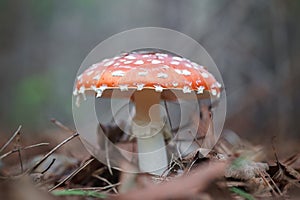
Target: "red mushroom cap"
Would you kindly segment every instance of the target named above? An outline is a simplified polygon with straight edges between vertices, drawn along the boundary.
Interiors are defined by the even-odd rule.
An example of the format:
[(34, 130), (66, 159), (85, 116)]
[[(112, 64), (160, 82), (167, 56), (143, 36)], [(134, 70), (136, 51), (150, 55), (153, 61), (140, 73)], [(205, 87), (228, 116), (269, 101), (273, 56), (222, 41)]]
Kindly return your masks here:
[(167, 91), (181, 91), (184, 93), (196, 93), (199, 98), (207, 98), (211, 96), (213, 98), (220, 98), (221, 84), (217, 82), (213, 75), (208, 72), (206, 68), (187, 59), (177, 56), (163, 53), (147, 52), (145, 53), (133, 52), (131, 53), (122, 54), (113, 58), (107, 59), (104, 60), (91, 66), (78, 76), (74, 92), (74, 95), (84, 94), (91, 91), (96, 93), (97, 97), (106, 96), (110, 96), (113, 89), (120, 89), (120, 91), (149, 89), (153, 89), (158, 92), (162, 92), (162, 99), (173, 99), (174, 97)]

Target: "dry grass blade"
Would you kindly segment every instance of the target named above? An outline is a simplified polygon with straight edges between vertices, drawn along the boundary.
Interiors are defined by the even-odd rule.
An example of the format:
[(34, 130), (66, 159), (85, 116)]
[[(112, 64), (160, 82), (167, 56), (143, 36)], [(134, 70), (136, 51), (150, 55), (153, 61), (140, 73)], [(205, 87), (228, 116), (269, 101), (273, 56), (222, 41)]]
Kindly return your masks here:
[(52, 160), (48, 167), (41, 172), (41, 174), (43, 174), (49, 170), (54, 163), (56, 159), (55, 158), (53, 159)]
[(283, 161), (283, 164), (289, 166), (296, 162), (299, 158), (300, 157), (300, 153), (296, 153), (298, 154), (294, 154), (286, 159), (287, 160)]
[(21, 137), (20, 132), (19, 130), (15, 138), (16, 140), (15, 144), (15, 148), (17, 151), (20, 165), (21, 171), (22, 174), (24, 170), (23, 164), (21, 152), (21, 143), (20, 145)]
[(98, 176), (100, 175), (93, 174), (92, 176), (95, 178), (96, 178), (108, 184), (107, 186), (101, 188), (109, 189), (107, 188), (111, 188), (117, 195), (118, 193), (118, 192), (116, 188), (115, 187), (121, 184), (119, 183), (113, 184), (106, 179), (102, 177)]
[(62, 123), (54, 118), (53, 117), (50, 121), (57, 126), (62, 129), (66, 131), (71, 133), (75, 133), (76, 131), (73, 130)]
[[(265, 173), (261, 171), (258, 171), (265, 184), (270, 188), (274, 195), (278, 196), (276, 197), (283, 196), (282, 192), (281, 191), (278, 187), (274, 181), (270, 176), (268, 173)], [(269, 182), (266, 178), (267, 177), (269, 179), (272, 184), (272, 186)], [(274, 188), (272, 187), (273, 184)]]
[(1, 153), (12, 141), (17, 135), (20, 131), (22, 127), (21, 124), (18, 128), (7, 142), (1, 147), (0, 152)]
[(212, 180), (216, 178), (221, 177), (224, 173), (225, 168), (227, 164), (224, 162), (215, 162), (217, 163), (212, 163), (208, 165), (204, 165), (195, 170), (191, 171), (191, 173), (187, 175), (172, 179), (171, 181), (162, 183), (163, 184), (152, 185), (148, 187), (141, 189), (135, 189), (125, 194), (118, 196), (119, 199), (132, 199), (130, 200), (141, 199), (145, 200), (148, 199), (163, 199), (184, 198), (190, 196), (204, 190)]
[(31, 168), (27, 171), (27, 173), (31, 173), (43, 162), (52, 154), (58, 149), (66, 143), (68, 142), (79, 135), (77, 132), (75, 133), (71, 136), (66, 139), (59, 144), (50, 151), (39, 161)]
[(81, 166), (74, 171), (66, 177), (56, 185), (55, 186), (48, 190), (48, 192), (50, 192), (54, 190), (64, 183), (68, 180), (75, 176), (78, 173), (87, 166), (93, 161), (94, 161), (94, 158), (92, 158), (87, 161)]
[(107, 164), (108, 170), (111, 175), (113, 175), (112, 169), (111, 168), (109, 156), (108, 143), (108, 139), (105, 139), (105, 151)]
[[(40, 143), (32, 145), (31, 145), (24, 147), (20, 148), (20, 150), (26, 150), (36, 147), (42, 146), (49, 145), (49, 143)], [(14, 149), (0, 156), (0, 160), (16, 152), (18, 152), (18, 149)]]

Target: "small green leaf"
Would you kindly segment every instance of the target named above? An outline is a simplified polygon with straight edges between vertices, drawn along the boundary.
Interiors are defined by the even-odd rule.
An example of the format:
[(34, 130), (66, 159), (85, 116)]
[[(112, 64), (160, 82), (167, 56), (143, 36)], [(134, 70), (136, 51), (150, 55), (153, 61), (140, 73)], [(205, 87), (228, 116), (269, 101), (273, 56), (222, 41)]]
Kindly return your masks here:
[(255, 198), (250, 194), (239, 188), (235, 187), (231, 187), (229, 190), (234, 193), (246, 199), (247, 200), (255, 200)]
[(91, 191), (76, 189), (65, 189), (61, 190), (55, 190), (50, 193), (56, 196), (83, 196), (88, 197), (103, 198), (101, 199), (107, 198), (107, 196), (106, 194), (95, 191)]

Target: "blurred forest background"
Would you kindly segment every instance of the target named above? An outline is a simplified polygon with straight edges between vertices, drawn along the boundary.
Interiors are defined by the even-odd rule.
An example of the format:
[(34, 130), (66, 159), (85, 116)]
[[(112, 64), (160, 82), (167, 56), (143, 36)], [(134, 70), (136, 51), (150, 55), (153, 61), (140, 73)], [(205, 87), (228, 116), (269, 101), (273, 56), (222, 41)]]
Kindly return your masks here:
[(226, 89), (228, 105), (227, 118), (225, 128), (231, 129), (243, 136), (257, 141), (259, 137), (270, 140), (272, 135), (285, 136), (292, 138), (300, 136), (300, 94), (299, 89), (300, 69), (298, 62), (300, 63), (300, 0), (278, 0), (268, 1), (254, 0), (250, 1), (234, 0), (140, 0), (105, 1), (101, 0), (42, 0), (27, 0), (23, 1), (9, 0), (0, 0), (0, 134), (10, 134), (20, 123), (27, 132), (40, 133), (54, 126), (48, 120), (54, 117), (73, 127), (71, 103), (72, 90), (77, 70), (85, 57), (97, 44), (114, 34), (133, 28), (148, 26), (155, 26), (173, 29), (189, 35), (203, 45), (215, 61), (223, 77)]

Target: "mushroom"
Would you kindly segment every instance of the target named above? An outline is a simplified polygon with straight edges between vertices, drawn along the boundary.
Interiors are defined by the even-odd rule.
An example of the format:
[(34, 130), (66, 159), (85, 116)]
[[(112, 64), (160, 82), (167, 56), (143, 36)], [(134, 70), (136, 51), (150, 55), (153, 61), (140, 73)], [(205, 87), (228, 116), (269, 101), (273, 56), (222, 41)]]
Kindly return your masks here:
[(168, 163), (167, 155), (165, 145), (165, 136), (169, 135), (170, 129), (165, 120), (161, 115), (160, 100), (175, 100), (179, 97), (184, 97), (193, 94), (199, 98), (220, 97), (221, 85), (206, 68), (185, 58), (169, 53), (158, 51), (134, 51), (136, 52), (125, 53), (109, 59), (104, 60), (91, 66), (78, 76), (74, 91), (74, 95), (78, 98), (83, 97), (88, 93), (93, 93), (98, 97), (112, 97), (114, 92), (118, 93), (122, 98), (131, 98), (135, 106), (135, 115), (132, 122), (132, 134), (137, 138), (138, 152), (138, 160), (140, 171), (160, 175), (167, 169)]

